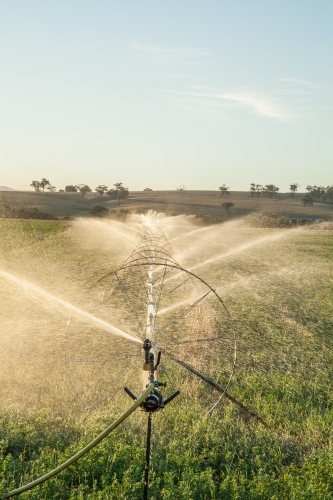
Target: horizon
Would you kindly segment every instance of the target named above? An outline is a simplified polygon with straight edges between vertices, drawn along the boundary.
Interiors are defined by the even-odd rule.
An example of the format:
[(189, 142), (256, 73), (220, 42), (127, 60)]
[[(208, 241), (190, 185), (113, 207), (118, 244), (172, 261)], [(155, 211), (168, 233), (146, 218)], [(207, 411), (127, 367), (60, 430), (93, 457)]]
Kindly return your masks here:
[[(38, 192), (32, 188), (30, 189), (15, 189), (8, 186), (0, 186), (0, 192), (4, 192), (9, 191), (27, 193), (33, 194), (36, 193), (52, 195), (58, 194), (59, 190), (52, 192), (45, 190), (44, 192), (41, 188)], [(185, 187), (184, 188), (166, 189), (155, 189), (151, 188), (151, 191), (147, 192), (174, 192), (178, 191), (191, 192), (205, 192), (218, 193), (222, 192), (218, 189), (188, 189)], [(229, 189), (229, 194), (236, 193), (251, 193), (250, 189), (246, 190)], [(291, 190), (286, 190), (286, 191), (279, 189), (279, 191), (273, 194), (276, 196), (280, 194), (291, 194)], [(140, 193), (145, 191), (145, 187), (144, 189), (139, 189), (129, 190), (129, 194), (134, 193)], [(298, 195), (304, 194), (308, 191), (299, 189), (295, 192), (295, 196)], [(92, 188), (92, 191), (84, 196), (94, 195), (98, 194), (96, 190)], [(59, 193), (61, 194), (75, 194), (75, 192), (69, 192), (63, 191)], [(106, 193), (105, 193), (105, 199), (109, 198)], [(81, 195), (79, 190), (77, 190), (76, 193)], [(104, 199), (104, 196), (98, 196)], [(225, 198), (225, 195), (222, 196)]]

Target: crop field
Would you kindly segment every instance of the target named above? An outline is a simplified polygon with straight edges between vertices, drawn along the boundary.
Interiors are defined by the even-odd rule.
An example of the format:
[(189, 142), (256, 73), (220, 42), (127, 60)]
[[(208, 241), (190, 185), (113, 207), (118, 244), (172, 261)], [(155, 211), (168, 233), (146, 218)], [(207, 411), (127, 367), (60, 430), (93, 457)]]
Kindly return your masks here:
[[(73, 455), (118, 417), (132, 403), (122, 388), (127, 385), (137, 391), (142, 364), (141, 351), (133, 354), (135, 347), (124, 338), (112, 336), (112, 328), (116, 327), (135, 337), (140, 333), (134, 320), (134, 312), (140, 309), (140, 297), (121, 295), (108, 308), (97, 299), (115, 285), (109, 283), (102, 292), (94, 285), (111, 270), (120, 266), (132, 252), (148, 226), (154, 224), (162, 230), (173, 250), (173, 257), (185, 269), (196, 274), (217, 291), (227, 310), (216, 308), (211, 295), (202, 300), (211, 314), (194, 313), (181, 323), (163, 347), (171, 349), (226, 388), (228, 393), (261, 418), (263, 425), (182, 367), (162, 357), (162, 379), (167, 382), (167, 393), (180, 388), (181, 394), (162, 411), (154, 415), (150, 483), (150, 499), (216, 499), (324, 500), (333, 498), (333, 395), (332, 391), (333, 361), (333, 233), (331, 223), (284, 229), (251, 226), (240, 218), (221, 224), (197, 226), (192, 215), (171, 215), (172, 208), (167, 214), (130, 215), (125, 222), (84, 218), (72, 222), (0, 220), (0, 302), (1, 452), (0, 491), (2, 495), (44, 474)], [(146, 418), (143, 412), (137, 411), (91, 452), (53, 479), (21, 495), (21, 499), (141, 499), (145, 458)], [(164, 328), (172, 324), (186, 307), (197, 300), (194, 293), (187, 292), (174, 307), (164, 302)], [(191, 338), (195, 326), (206, 339), (200, 348), (190, 343), (176, 344)], [(225, 348), (214, 340), (217, 334), (226, 341)], [(233, 331), (236, 349), (227, 347)], [(96, 353), (95, 358), (84, 358), (89, 351)], [(98, 336), (91, 333), (98, 326), (101, 332)], [(97, 320), (105, 322), (104, 333)], [(83, 362), (76, 364), (78, 352)]]

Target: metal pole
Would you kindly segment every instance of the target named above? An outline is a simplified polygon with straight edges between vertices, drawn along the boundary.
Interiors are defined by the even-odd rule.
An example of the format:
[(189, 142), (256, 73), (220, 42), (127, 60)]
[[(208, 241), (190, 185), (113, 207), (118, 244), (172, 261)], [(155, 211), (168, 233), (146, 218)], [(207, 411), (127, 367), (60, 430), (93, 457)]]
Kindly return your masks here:
[(152, 414), (150, 413), (149, 412), (148, 417), (147, 435), (146, 450), (145, 472), (144, 474), (144, 485), (143, 500), (148, 500), (149, 478), (150, 453), (151, 443), (152, 418)]

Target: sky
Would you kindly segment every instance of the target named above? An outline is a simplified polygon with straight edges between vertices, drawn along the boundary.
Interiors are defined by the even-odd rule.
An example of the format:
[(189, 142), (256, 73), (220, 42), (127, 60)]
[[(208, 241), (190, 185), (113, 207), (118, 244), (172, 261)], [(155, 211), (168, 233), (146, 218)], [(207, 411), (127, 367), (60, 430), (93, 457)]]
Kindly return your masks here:
[(251, 182), (265, 185), (272, 183), (287, 192), (291, 183), (299, 183), (304, 192), (307, 184), (333, 185), (333, 0), (198, 1), (106, 0), (0, 0), (0, 186), (29, 191), (31, 182), (45, 177), (59, 190), (70, 184), (87, 184), (93, 189), (100, 184), (112, 185), (121, 181), (130, 191), (145, 189), (168, 190), (183, 186), (187, 189), (213, 190), (225, 183), (232, 190), (248, 190)]

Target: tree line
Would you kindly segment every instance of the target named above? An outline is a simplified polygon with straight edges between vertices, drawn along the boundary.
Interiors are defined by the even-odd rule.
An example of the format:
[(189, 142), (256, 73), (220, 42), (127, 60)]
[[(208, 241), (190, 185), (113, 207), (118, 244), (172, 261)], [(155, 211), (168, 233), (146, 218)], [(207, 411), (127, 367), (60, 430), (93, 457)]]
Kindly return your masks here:
[[(268, 184), (264, 186), (260, 184), (251, 183), (250, 188), (251, 196), (254, 197), (254, 196), (258, 197), (262, 195), (266, 195), (272, 198), (274, 194), (278, 193), (280, 189), (280, 188), (276, 186), (273, 184)], [(230, 195), (230, 188), (224, 184), (223, 185), (219, 187), (219, 189), (221, 193), (221, 197)], [(298, 184), (294, 184), (290, 186), (293, 186), (294, 192), (298, 189)]]
[[(266, 195), (272, 198), (274, 194), (278, 193), (280, 189), (279, 187), (275, 186), (275, 184), (268, 184), (264, 186), (260, 184), (250, 183), (250, 192), (252, 197), (258, 197), (262, 195)], [(218, 188), (221, 192), (221, 198), (226, 195), (230, 195), (230, 188), (224, 184)], [(299, 186), (298, 184), (293, 184), (289, 187), (294, 194)]]
[(54, 192), (56, 189), (56, 187), (52, 185), (51, 185), (50, 181), (45, 178), (44, 178), (40, 181), (35, 181), (34, 179), (30, 185), (30, 186), (34, 188), (35, 191), (39, 191), (42, 189), (43, 193), (46, 187), (50, 192)]
[(258, 197), (262, 195), (264, 196), (266, 195), (270, 197), (268, 198), (271, 198), (280, 191), (280, 188), (278, 187), (274, 184), (268, 184), (264, 186), (260, 184), (250, 183), (250, 188), (251, 196), (254, 197), (254, 196)]
[[(322, 186), (315, 186), (307, 185), (306, 188), (307, 193), (305, 195), (301, 200), (304, 205), (313, 205), (313, 202), (317, 201), (318, 202), (333, 202), (333, 185), (324, 187)], [(281, 190), (274, 184), (260, 185), (262, 184), (251, 183), (249, 191), (250, 191), (252, 197), (267, 196), (271, 198)], [(289, 188), (292, 199), (295, 197), (295, 194), (300, 186), (298, 183), (291, 183)], [(224, 184), (219, 187), (221, 194), (221, 198), (226, 195), (230, 195), (230, 188)]]
[[(304, 205), (312, 205), (316, 201), (328, 202), (333, 203), (333, 185), (324, 187), (315, 185), (306, 185), (307, 192), (301, 200)], [(99, 185), (94, 189), (101, 197), (105, 194), (112, 199), (117, 199), (119, 205), (121, 199), (127, 198), (129, 194), (129, 190), (120, 182), (113, 184), (114, 187), (110, 189), (105, 185)], [(280, 188), (274, 184), (269, 184), (263, 185), (251, 182), (249, 191), (252, 197), (268, 196), (270, 199), (279, 192)], [(46, 178), (42, 178), (40, 182), (35, 180), (29, 185), (36, 191), (44, 191), (46, 189), (53, 193), (56, 189)], [(78, 184), (76, 185), (67, 185), (64, 190), (60, 189), (59, 192), (80, 192), (83, 197), (92, 190), (87, 184)], [(230, 195), (230, 188), (224, 184), (219, 187), (221, 197)], [(289, 188), (292, 199), (297, 191), (300, 186), (298, 183), (291, 183)], [(226, 202), (221, 205), (224, 207), (229, 215), (230, 208), (234, 205)], [(182, 186), (181, 190), (185, 189)]]
[(307, 185), (306, 188), (307, 193), (302, 200), (305, 205), (313, 205), (313, 201), (322, 202), (327, 202), (333, 203), (333, 185), (324, 187), (322, 186), (315, 186)]
[[(105, 185), (100, 185), (95, 188), (95, 191), (102, 196), (105, 194), (112, 199), (117, 199), (119, 205), (121, 199), (127, 198), (129, 194), (129, 190), (120, 182), (113, 184), (114, 187), (110, 189)], [(83, 184), (78, 184), (76, 185), (69, 185), (65, 187), (65, 190), (60, 189), (59, 192), (80, 192), (83, 197), (92, 190), (89, 185)], [(51, 185), (50, 181), (44, 178), (40, 181), (33, 181), (30, 185), (36, 191), (43, 191), (44, 193), (45, 188), (52, 192), (56, 191), (56, 187)]]

